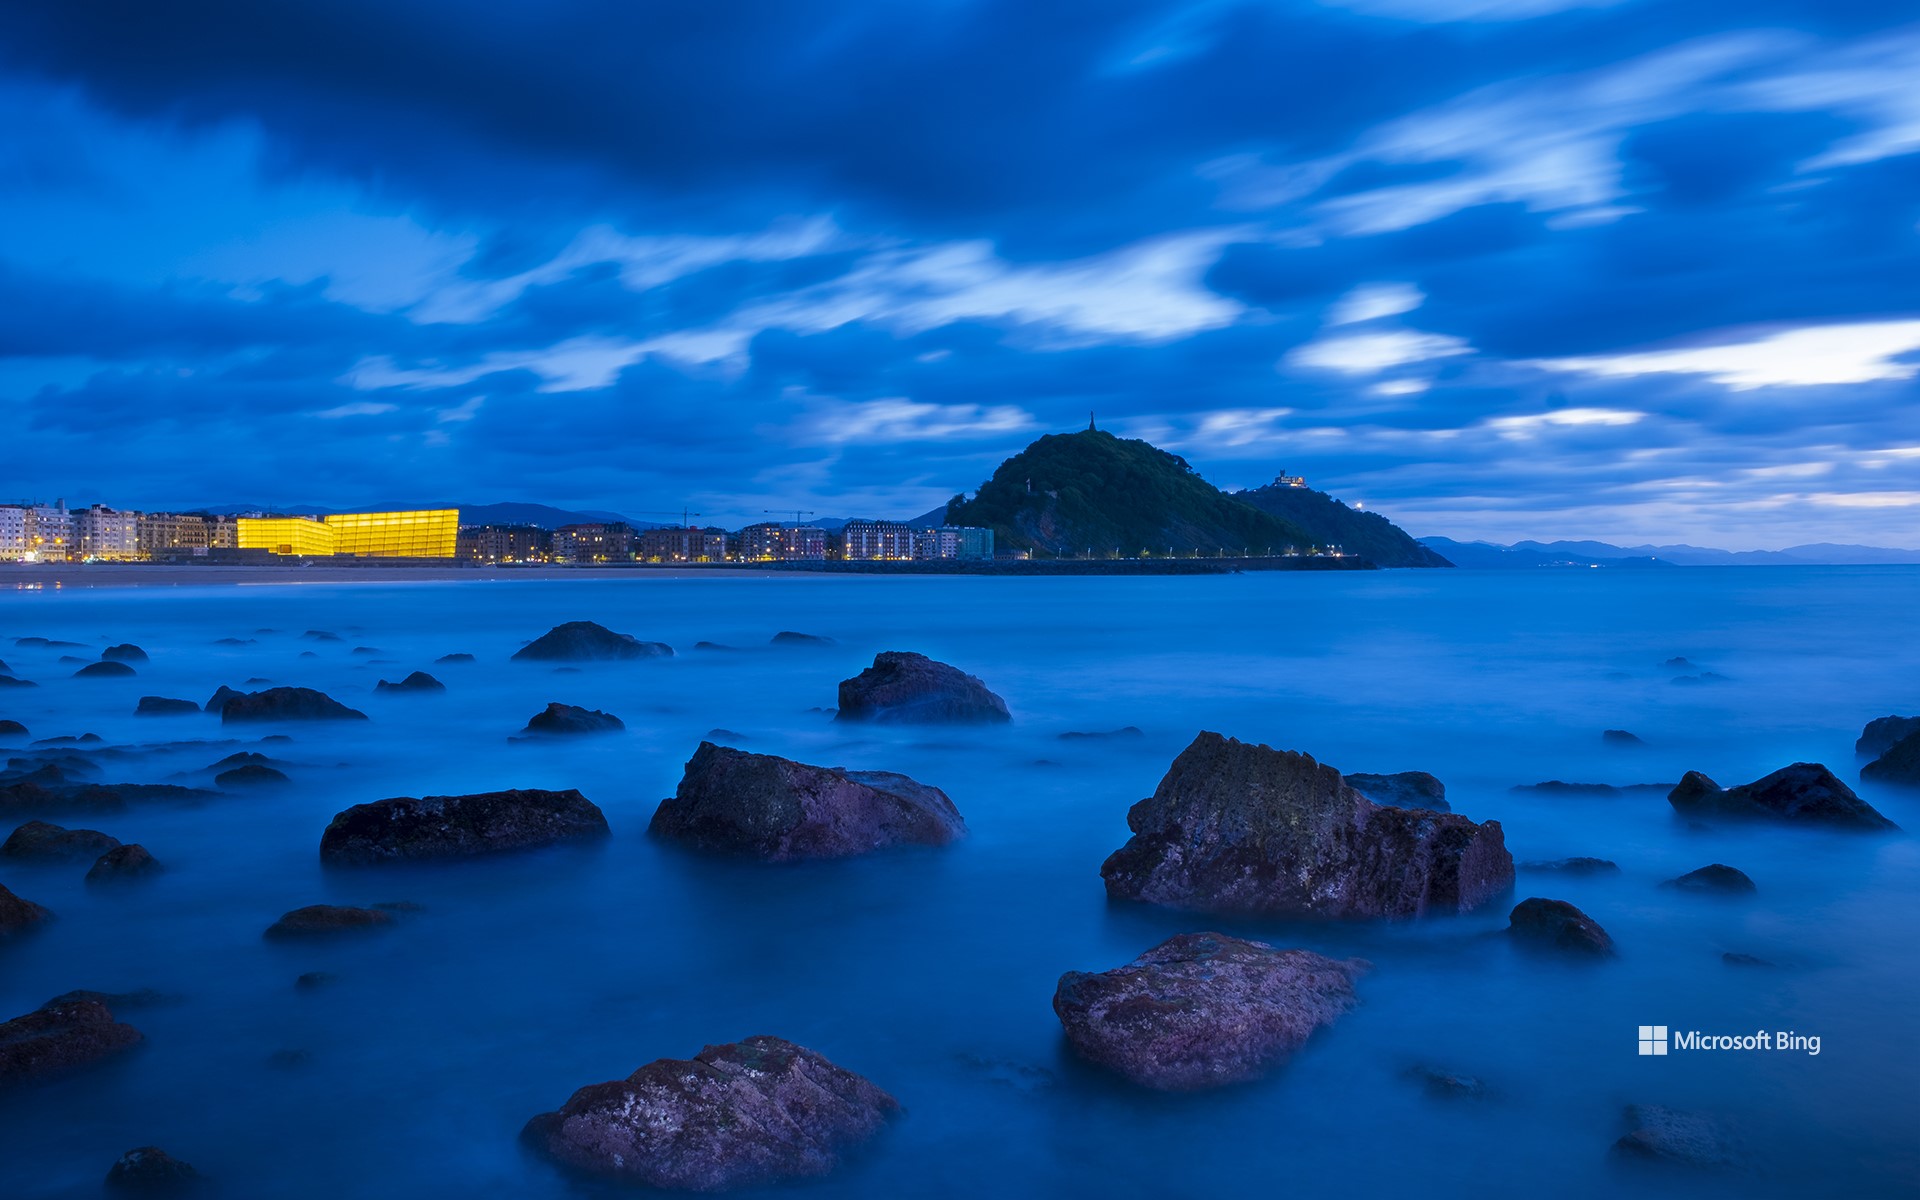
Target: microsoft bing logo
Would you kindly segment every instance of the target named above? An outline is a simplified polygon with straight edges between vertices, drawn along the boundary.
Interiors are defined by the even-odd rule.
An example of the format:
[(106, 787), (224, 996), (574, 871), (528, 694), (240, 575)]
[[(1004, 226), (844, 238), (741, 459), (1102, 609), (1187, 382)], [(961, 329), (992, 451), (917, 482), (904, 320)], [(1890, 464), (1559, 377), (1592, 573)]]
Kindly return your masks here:
[(1643, 1025), (1638, 1027), (1638, 1054), (1643, 1056), (1652, 1055), (1666, 1055), (1669, 1049), (1668, 1038), (1668, 1027)]

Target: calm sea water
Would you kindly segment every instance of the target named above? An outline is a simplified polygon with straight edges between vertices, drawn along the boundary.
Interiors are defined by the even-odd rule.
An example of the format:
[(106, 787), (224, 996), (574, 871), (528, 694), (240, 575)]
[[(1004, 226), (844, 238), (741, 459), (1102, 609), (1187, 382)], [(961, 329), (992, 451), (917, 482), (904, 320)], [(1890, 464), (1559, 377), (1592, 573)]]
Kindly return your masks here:
[[(121, 1011), (148, 1043), (115, 1065), (0, 1098), (0, 1195), (90, 1198), (120, 1151), (151, 1142), (192, 1162), (238, 1198), (600, 1195), (521, 1149), (519, 1127), (581, 1087), (711, 1043), (771, 1032), (817, 1049), (898, 1095), (908, 1115), (834, 1177), (798, 1190), (834, 1197), (1345, 1195), (1645, 1195), (1649, 1181), (1606, 1162), (1628, 1102), (1712, 1109), (1739, 1123), (1757, 1159), (1750, 1175), (1665, 1177), (1656, 1195), (1897, 1195), (1920, 1189), (1919, 851), (1911, 834), (1864, 838), (1793, 829), (1689, 830), (1658, 794), (1548, 799), (1509, 789), (1540, 780), (1669, 784), (1691, 767), (1733, 784), (1801, 759), (1856, 777), (1852, 742), (1867, 718), (1920, 709), (1920, 568), (1283, 575), (1183, 579), (721, 578), (85, 588), (0, 593), (0, 656), (41, 688), (0, 693), (0, 711), (43, 736), (96, 732), (116, 745), (162, 745), (109, 778), (167, 781), (238, 750), (215, 718), (133, 719), (140, 694), (204, 698), (252, 677), (319, 688), (371, 714), (368, 724), (290, 727), (291, 790), (77, 820), (150, 848), (169, 872), (131, 893), (89, 892), (78, 868), (0, 868), (0, 881), (59, 914), (47, 932), (0, 949), (0, 1015), (16, 1015), (69, 988), (168, 992), (173, 1004)], [(1620, 862), (1618, 877), (1521, 876), (1518, 892), (1571, 899), (1613, 932), (1620, 960), (1582, 969), (1515, 955), (1501, 935), (1507, 904), (1470, 917), (1384, 925), (1217, 920), (1107, 904), (1097, 869), (1175, 754), (1202, 728), (1309, 752), (1345, 771), (1432, 770), (1460, 813), (1501, 819), (1517, 861), (1592, 854)], [(1049, 1002), (1060, 972), (1118, 966), (1170, 934), (1206, 927), (1375, 962), (1357, 1009), (1266, 1082), (1193, 1097), (1146, 1095), (1069, 1059)], [(902, 771), (949, 792), (973, 831), (958, 847), (783, 868), (691, 858), (649, 842), (644, 825), (701, 738), (816, 762)], [(599, 847), (421, 869), (322, 871), (316, 843), (334, 811), (373, 798), (515, 787), (578, 787), (606, 811), (614, 837)], [(977, 674), (1008, 699), (1017, 721), (997, 730), (844, 728), (830, 719), (836, 684), (884, 649), (919, 649)], [(676, 659), (560, 671), (506, 661), (523, 641), (574, 618), (676, 645)], [(266, 944), (264, 926), (300, 904), (396, 901), (424, 906), (394, 932), (326, 945)], [(1822, 1053), (1636, 1055), (1639, 1025), (1820, 1035)], [(629, 732), (557, 746), (510, 745), (508, 736), (551, 699), (613, 711)], [(75, 680), (57, 650), (15, 648), (24, 635), (143, 645), (153, 657), (135, 680)], [(1719, 861), (1755, 878), (1759, 896), (1731, 903), (1659, 889), (1659, 881)], [(1496, 1090), (1485, 1102), (1439, 1102), (1402, 1076), (1415, 1063), (1479, 1075)], [(376, 697), (373, 683), (424, 667), (447, 682), (441, 697)], [(1920, 795), (1864, 784), (1859, 791), (1908, 830), (1920, 830)], [(1662, 661), (1679, 654), (1726, 682), (1677, 686)], [(835, 637), (826, 649), (769, 649), (782, 628)], [(1062, 731), (1142, 728), (1134, 741), (1061, 742)], [(1636, 731), (1645, 750), (1603, 748), (1602, 728)], [(1727, 967), (1726, 950), (1772, 959), (1772, 970)], [(295, 990), (309, 970), (338, 975), (330, 988)], [(432, 666), (457, 650), (477, 664)]]

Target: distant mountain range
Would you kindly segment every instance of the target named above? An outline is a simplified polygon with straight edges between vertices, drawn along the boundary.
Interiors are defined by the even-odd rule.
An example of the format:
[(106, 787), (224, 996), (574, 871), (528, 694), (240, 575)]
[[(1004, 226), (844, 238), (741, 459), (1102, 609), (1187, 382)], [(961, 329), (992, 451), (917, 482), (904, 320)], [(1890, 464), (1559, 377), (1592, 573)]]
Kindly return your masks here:
[(1541, 567), (1605, 567), (1634, 569), (1682, 566), (1726, 566), (1755, 565), (1782, 566), (1920, 564), (1920, 550), (1821, 543), (1798, 545), (1775, 551), (1733, 551), (1682, 544), (1623, 546), (1594, 541), (1523, 541), (1507, 545), (1481, 541), (1463, 542), (1444, 537), (1426, 537), (1418, 540), (1460, 567), (1505, 569)]

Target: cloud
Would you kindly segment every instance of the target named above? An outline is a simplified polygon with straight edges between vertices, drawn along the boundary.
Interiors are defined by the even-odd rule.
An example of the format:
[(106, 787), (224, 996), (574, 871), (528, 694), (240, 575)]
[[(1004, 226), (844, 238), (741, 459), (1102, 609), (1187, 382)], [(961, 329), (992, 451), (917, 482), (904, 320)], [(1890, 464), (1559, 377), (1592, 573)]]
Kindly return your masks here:
[(1426, 297), (1416, 286), (1404, 283), (1380, 283), (1363, 285), (1352, 290), (1340, 299), (1327, 318), (1327, 325), (1362, 323), (1400, 314), (1417, 309)]
[(1771, 387), (1804, 387), (1912, 379), (1920, 370), (1920, 362), (1901, 360), (1920, 351), (1920, 320), (1825, 325), (1777, 332), (1743, 341), (1725, 341), (1710, 345), (1600, 356), (1539, 360), (1532, 364), (1548, 370), (1627, 378), (1659, 374), (1700, 375), (1735, 392)]
[(355, 417), (381, 415), (397, 411), (397, 405), (373, 402), (353, 402), (340, 405), (314, 413), (317, 418), (332, 420)]
[(1356, 375), (1374, 374), (1394, 368), (1471, 353), (1471, 348), (1464, 340), (1447, 335), (1405, 330), (1384, 331), (1327, 336), (1296, 349), (1289, 354), (1287, 361), (1293, 365)]
[(816, 402), (812, 413), (799, 425), (798, 436), (811, 444), (936, 442), (946, 440), (992, 438), (1033, 431), (1039, 426), (1030, 413), (1011, 405), (984, 406), (973, 404), (941, 405), (894, 397), (854, 403)]

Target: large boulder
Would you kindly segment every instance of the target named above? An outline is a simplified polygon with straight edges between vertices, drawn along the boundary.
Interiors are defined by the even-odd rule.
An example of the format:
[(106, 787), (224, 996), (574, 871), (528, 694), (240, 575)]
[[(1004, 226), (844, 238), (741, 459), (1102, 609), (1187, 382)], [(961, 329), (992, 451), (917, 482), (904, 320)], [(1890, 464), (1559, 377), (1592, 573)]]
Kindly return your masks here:
[(202, 712), (201, 706), (190, 700), (169, 698), (156, 696), (143, 696), (138, 701), (134, 716), (157, 716), (190, 715)]
[(231, 790), (276, 787), (289, 784), (291, 780), (283, 771), (263, 763), (247, 762), (220, 772), (214, 778), (215, 786)]
[(1884, 754), (1896, 744), (1920, 732), (1920, 716), (1894, 716), (1890, 715), (1869, 721), (1856, 742), (1856, 754), (1862, 757), (1873, 758)]
[(319, 852), (323, 862), (336, 865), (363, 865), (414, 860), (465, 858), (493, 853), (606, 838), (611, 834), (602, 811), (576, 790), (552, 791), (527, 789), (456, 796), (401, 797), (353, 806), (336, 815), (323, 833)]
[(1920, 731), (1904, 738), (1890, 747), (1878, 758), (1861, 769), (1861, 777), (1879, 782), (1920, 787)]
[(1822, 764), (1801, 762), (1778, 770), (1755, 782), (1725, 789), (1700, 772), (1690, 770), (1669, 794), (1669, 802), (1676, 811), (1686, 816), (1769, 820), (1800, 824), (1819, 824), (1866, 831), (1897, 830), (1896, 825), (1863, 800)]
[(318, 904), (289, 911), (266, 930), (264, 936), (271, 940), (288, 940), (329, 938), (343, 934), (386, 928), (395, 923), (393, 913), (383, 908), (367, 908)]
[(390, 682), (384, 679), (378, 681), (375, 689), (377, 693), (440, 693), (446, 690), (444, 684), (428, 673), (421, 671), (414, 671), (398, 682)]
[(1597, 922), (1571, 903), (1559, 900), (1534, 897), (1521, 901), (1510, 913), (1509, 935), (1525, 946), (1574, 956), (1595, 957), (1612, 957), (1615, 952), (1613, 940)]
[(1011, 719), (1006, 703), (979, 679), (949, 665), (912, 652), (885, 651), (877, 654), (872, 665), (856, 676), (839, 683), (837, 720), (862, 720), (891, 723), (1005, 723)]
[(580, 1088), (560, 1110), (538, 1115), (527, 1123), (522, 1137), (541, 1152), (577, 1170), (656, 1188), (715, 1191), (825, 1175), (839, 1165), (843, 1153), (872, 1138), (899, 1109), (899, 1103), (873, 1083), (812, 1051), (775, 1037), (759, 1036), (737, 1043), (706, 1047), (692, 1060), (659, 1059), (624, 1079)]
[(243, 697), (248, 694), (223, 684), (209, 699), (204, 706), (204, 712), (222, 712), (229, 701)]
[(0, 719), (0, 737), (12, 739), (23, 739), (29, 736), (29, 729), (18, 721), (10, 719)]
[(299, 687), (274, 687), (262, 691), (231, 697), (219, 709), (223, 723), (278, 721), (350, 720), (367, 720), (364, 713), (346, 706), (317, 690)]
[(68, 829), (52, 823), (34, 820), (18, 826), (0, 846), (0, 858), (30, 862), (66, 862), (93, 858), (122, 844), (118, 839), (99, 831), (87, 829)]
[(1438, 812), (1450, 812), (1443, 782), (1428, 772), (1408, 771), (1390, 774), (1349, 773), (1343, 777), (1349, 785), (1376, 804), (1400, 808), (1423, 809)]
[(1737, 1136), (1716, 1118), (1707, 1114), (1649, 1105), (1627, 1107), (1625, 1117), (1631, 1131), (1614, 1142), (1611, 1154), (1622, 1160), (1695, 1168), (1725, 1168), (1741, 1166), (1745, 1154)]
[(1742, 871), (1734, 867), (1716, 863), (1700, 868), (1665, 882), (1660, 886), (1690, 892), (1732, 894), (1751, 894), (1757, 891), (1754, 881)]
[(1327, 916), (1408, 916), (1469, 911), (1506, 892), (1513, 885), (1514, 867), (1498, 821), (1476, 823), (1461, 815), (1377, 805), (1349, 786), (1337, 771), (1306, 756), (1203, 732), (1178, 756), (1154, 793), (1128, 811), (1133, 837), (1100, 868), (1110, 896), (1199, 911), (1317, 914)]
[(530, 718), (522, 733), (541, 735), (568, 735), (619, 732), (625, 729), (624, 721), (606, 712), (551, 701), (546, 709)]
[(162, 872), (161, 864), (142, 846), (136, 843), (118, 846), (102, 854), (84, 876), (87, 883), (96, 885), (132, 882), (152, 877)]
[(1357, 1003), (1353, 980), (1369, 966), (1362, 960), (1337, 961), (1305, 950), (1285, 950), (1216, 933), (1177, 935), (1122, 967), (1100, 973), (1068, 972), (1060, 978), (1052, 1004), (1076, 1053), (1148, 1088), (1186, 1092), (1253, 1079), (1292, 1054), (1318, 1029), (1331, 1024)]
[(39, 905), (18, 896), (4, 886), (0, 884), (0, 941), (30, 930), (51, 918), (51, 913)]
[(644, 642), (629, 634), (617, 633), (591, 621), (574, 621), (557, 626), (512, 655), (515, 661), (600, 661), (637, 659), (672, 656), (673, 648), (661, 643)]
[(43, 1081), (102, 1061), (135, 1046), (144, 1039), (135, 1027), (118, 1022), (108, 1007), (94, 1000), (56, 1001), (0, 1025), (0, 1089)]
[(149, 655), (138, 645), (129, 643), (110, 646), (101, 653), (102, 661), (117, 661), (127, 663), (141, 663), (149, 661)]
[(147, 1146), (126, 1151), (110, 1168), (104, 1182), (110, 1192), (134, 1196), (177, 1196), (190, 1194), (198, 1190), (202, 1178), (190, 1164), (175, 1158), (159, 1147)]
[(74, 678), (119, 678), (135, 676), (137, 673), (133, 667), (124, 662), (113, 660), (103, 660), (87, 664), (74, 672)]
[(751, 753), (702, 741), (687, 766), (675, 795), (660, 804), (650, 823), (649, 833), (709, 851), (742, 854), (769, 861), (844, 857), (898, 844), (945, 845), (966, 834), (964, 822), (945, 792), (896, 773), (813, 766), (770, 755)]

